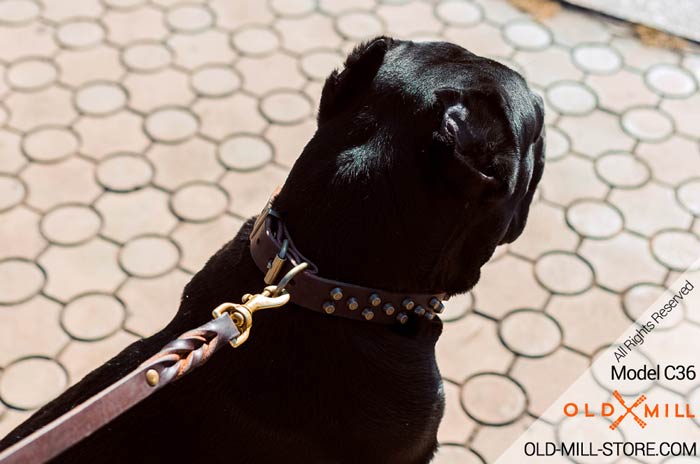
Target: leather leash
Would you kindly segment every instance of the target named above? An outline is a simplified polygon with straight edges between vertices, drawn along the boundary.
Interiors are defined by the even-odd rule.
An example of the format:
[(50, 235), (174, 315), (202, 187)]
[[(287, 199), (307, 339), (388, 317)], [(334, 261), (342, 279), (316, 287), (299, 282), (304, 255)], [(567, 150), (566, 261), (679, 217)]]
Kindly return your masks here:
[[(350, 319), (376, 322), (382, 324), (405, 324), (411, 317), (432, 320), (445, 308), (441, 301), (446, 295), (440, 292), (428, 294), (390, 292), (320, 277), (316, 266), (309, 262), (296, 248), (280, 216), (272, 207), (276, 191), (256, 221), (250, 237), (251, 254), (256, 264), (265, 275), (266, 287), (260, 294), (244, 294), (241, 304), (223, 303), (212, 312), (214, 319), (193, 330), (186, 332), (167, 344), (156, 354), (131, 373), (40, 429), (0, 453), (0, 464), (45, 463), (107, 424), (157, 391), (185, 375), (204, 363), (228, 341), (235, 349), (249, 338), (253, 314), (260, 309), (280, 307), (291, 301), (304, 308)], [(291, 295), (285, 288), (294, 278), (294, 291)], [(282, 272), (287, 272), (276, 285), (271, 285)]]
[(213, 310), (214, 319), (193, 330), (186, 332), (167, 344), (155, 355), (143, 363), (134, 371), (40, 429), (0, 453), (0, 464), (45, 463), (107, 424), (157, 391), (187, 374), (210, 359), (212, 355), (228, 343), (237, 348), (247, 340), (252, 326), (252, 313), (262, 309), (280, 307), (289, 301), (289, 293), (283, 288), (296, 274), (305, 268), (307, 264), (302, 264), (290, 270), (278, 285), (267, 286), (260, 294), (244, 296), (242, 304), (225, 303)]
[(240, 332), (230, 317), (220, 317), (184, 334), (167, 344), (162, 350), (131, 373), (97, 394), (59, 418), (10, 447), (0, 454), (0, 463), (5, 464), (45, 463), (93, 433), (135, 405), (173, 381), (181, 377), (205, 362), (229, 340), (236, 338)]

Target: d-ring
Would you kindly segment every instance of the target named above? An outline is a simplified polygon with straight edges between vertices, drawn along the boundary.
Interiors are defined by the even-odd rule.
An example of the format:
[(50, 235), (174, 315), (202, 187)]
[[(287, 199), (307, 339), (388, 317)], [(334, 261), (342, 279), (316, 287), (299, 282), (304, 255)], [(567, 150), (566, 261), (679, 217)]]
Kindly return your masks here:
[(279, 282), (276, 286), (275, 290), (271, 296), (276, 296), (283, 292), (286, 286), (295, 276), (308, 267), (307, 261), (302, 263), (298, 264), (288, 271), (285, 275)]

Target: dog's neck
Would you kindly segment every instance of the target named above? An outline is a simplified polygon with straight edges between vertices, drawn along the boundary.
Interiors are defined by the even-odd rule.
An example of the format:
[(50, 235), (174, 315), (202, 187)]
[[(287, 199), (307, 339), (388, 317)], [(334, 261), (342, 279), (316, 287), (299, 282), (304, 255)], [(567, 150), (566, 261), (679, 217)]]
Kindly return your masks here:
[[(344, 198), (345, 202), (313, 192), (298, 191), (293, 194), (286, 192), (284, 188), (275, 207), (281, 214), (300, 252), (317, 265), (322, 276), (359, 285), (397, 292), (417, 293), (446, 292), (451, 295), (468, 291), (478, 280), (480, 266), (489, 259), (493, 249), (485, 253), (486, 247), (473, 247), (462, 233), (459, 215), (437, 214), (433, 217), (414, 218), (395, 210), (385, 213), (376, 213), (375, 204), (364, 204), (361, 199)], [(453, 231), (443, 238), (436, 230)]]
[(291, 293), (291, 301), (310, 310), (344, 318), (382, 324), (405, 324), (411, 319), (432, 321), (444, 308), (442, 301), (446, 295), (442, 292), (419, 293), (411, 292), (394, 292), (381, 288), (364, 286), (349, 282), (333, 279), (320, 275), (317, 266), (296, 248), (295, 244), (279, 213), (272, 208), (274, 196), (257, 219), (250, 237), (251, 254), (260, 271), (265, 273), (265, 283), (288, 282), (293, 289)]
[(419, 293), (441, 292), (440, 279), (433, 276), (436, 263), (435, 256), (444, 250), (430, 248), (427, 238), (422, 247), (404, 240), (400, 229), (410, 227), (397, 218), (374, 218), (371, 206), (362, 211), (353, 210), (350, 206), (336, 203), (331, 207), (323, 197), (293, 202), (281, 195), (278, 208), (300, 252), (316, 264), (322, 276), (359, 285), (398, 292)]

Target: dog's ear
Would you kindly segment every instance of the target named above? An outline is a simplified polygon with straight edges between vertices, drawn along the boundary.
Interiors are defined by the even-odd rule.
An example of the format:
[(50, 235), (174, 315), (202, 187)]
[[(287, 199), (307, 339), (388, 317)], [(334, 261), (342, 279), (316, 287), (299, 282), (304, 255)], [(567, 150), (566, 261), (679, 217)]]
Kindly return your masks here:
[(326, 80), (322, 92), (318, 115), (319, 124), (329, 119), (339, 112), (350, 102), (359, 95), (366, 91), (372, 82), (383, 61), (385, 54), (393, 42), (391, 38), (381, 36), (367, 42), (357, 45), (346, 60), (342, 71), (334, 70)]
[[(468, 96), (465, 91), (447, 87), (434, 91), (441, 117), (440, 125), (435, 137), (443, 147), (447, 148), (449, 158), (448, 160), (446, 174), (459, 184), (470, 199), (487, 199), (496, 195), (503, 189), (503, 183), (497, 179), (495, 170), (490, 166), (488, 156), (481, 152), (487, 149), (487, 145), (497, 145), (497, 140), (488, 140), (491, 135), (498, 133), (494, 128), (484, 127), (483, 107), (493, 96), (478, 92), (471, 92)], [(494, 137), (503, 137), (500, 133)]]

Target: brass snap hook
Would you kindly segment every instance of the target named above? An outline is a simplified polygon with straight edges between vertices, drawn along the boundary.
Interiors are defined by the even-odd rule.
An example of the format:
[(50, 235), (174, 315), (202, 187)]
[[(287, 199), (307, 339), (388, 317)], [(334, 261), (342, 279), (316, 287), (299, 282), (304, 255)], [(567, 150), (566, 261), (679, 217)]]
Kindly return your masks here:
[(304, 262), (295, 266), (281, 279), (277, 285), (266, 286), (260, 294), (247, 294), (243, 296), (241, 304), (231, 303), (224, 303), (220, 305), (212, 311), (213, 318), (217, 318), (228, 314), (240, 332), (239, 336), (229, 342), (235, 348), (243, 344), (249, 337), (252, 324), (253, 314), (262, 309), (275, 308), (283, 306), (290, 301), (290, 294), (285, 288), (288, 283), (300, 272), (307, 268), (308, 263)]

